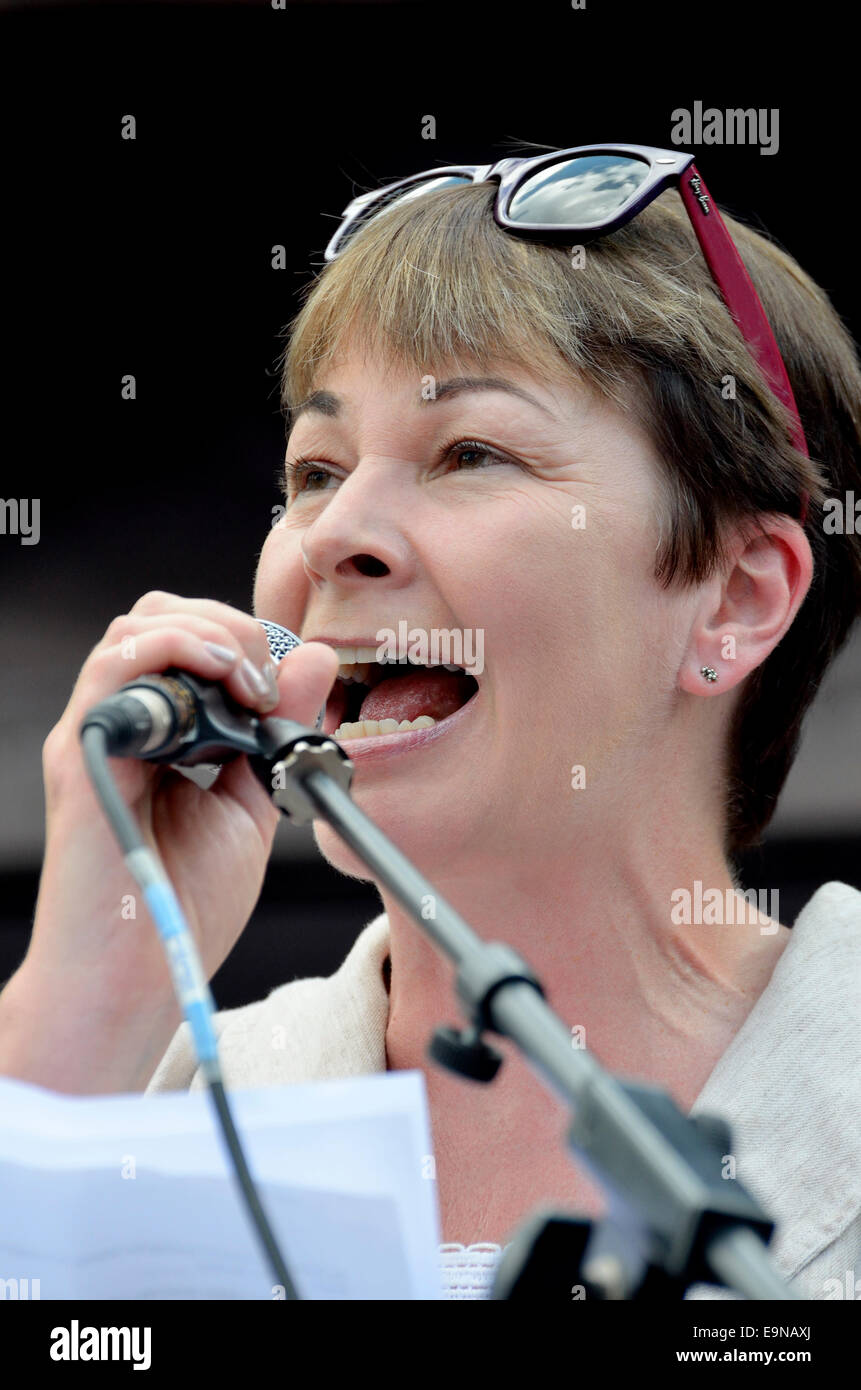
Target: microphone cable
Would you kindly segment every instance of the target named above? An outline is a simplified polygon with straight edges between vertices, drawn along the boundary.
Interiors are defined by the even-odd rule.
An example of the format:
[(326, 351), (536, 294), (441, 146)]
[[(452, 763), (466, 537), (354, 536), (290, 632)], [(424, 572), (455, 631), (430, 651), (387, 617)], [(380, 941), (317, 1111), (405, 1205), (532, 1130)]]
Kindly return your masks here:
[(163, 945), (176, 994), (189, 1028), (233, 1169), (235, 1180), (260, 1244), (278, 1285), (283, 1287), (287, 1300), (300, 1298), (250, 1172), (225, 1091), (214, 1026), (215, 1005), (194, 939), (181, 905), (157, 850), (146, 845), (137, 822), (121, 797), (109, 765), (107, 729), (94, 722), (84, 726), (81, 732), (82, 752), (90, 780), (123, 853), (124, 860), (143, 895)]

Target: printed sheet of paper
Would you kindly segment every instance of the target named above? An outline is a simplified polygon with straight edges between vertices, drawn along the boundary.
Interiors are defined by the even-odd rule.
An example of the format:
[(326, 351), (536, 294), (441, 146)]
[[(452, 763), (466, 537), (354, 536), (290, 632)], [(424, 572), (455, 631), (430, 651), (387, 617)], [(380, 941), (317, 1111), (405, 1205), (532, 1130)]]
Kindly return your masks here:
[[(210, 1098), (205, 1091), (110, 1097), (70, 1097), (0, 1077), (0, 1280), (29, 1280), (27, 1296), (50, 1299), (272, 1299), (280, 1296), (234, 1180)], [(441, 1299), (438, 1263), (439, 1221), (424, 1077), (419, 1070), (229, 1093), (236, 1125), (287, 1264), (301, 1296), (308, 1299)]]

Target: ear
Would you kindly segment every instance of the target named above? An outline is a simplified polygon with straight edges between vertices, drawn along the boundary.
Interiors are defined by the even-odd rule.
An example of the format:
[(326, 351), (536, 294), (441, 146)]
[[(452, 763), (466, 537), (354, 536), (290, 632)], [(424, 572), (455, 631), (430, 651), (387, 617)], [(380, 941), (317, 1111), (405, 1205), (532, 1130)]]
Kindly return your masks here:
[[(808, 591), (813, 573), (813, 560), (809, 543), (800, 523), (782, 514), (765, 514), (757, 517), (758, 531), (753, 537), (739, 530), (727, 541), (727, 559), (722, 571), (702, 586), (702, 600), (696, 609), (679, 676), (680, 689), (695, 695), (719, 695), (733, 688), (766, 659), (787, 632)], [(714, 670), (718, 679), (709, 682), (702, 674), (703, 668)]]

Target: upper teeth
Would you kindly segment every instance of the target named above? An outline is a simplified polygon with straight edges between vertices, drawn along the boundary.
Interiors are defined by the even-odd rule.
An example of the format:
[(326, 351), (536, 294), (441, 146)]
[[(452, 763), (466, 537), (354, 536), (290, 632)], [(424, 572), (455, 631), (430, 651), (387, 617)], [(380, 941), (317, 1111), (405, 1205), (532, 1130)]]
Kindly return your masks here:
[[(347, 682), (354, 681), (365, 684), (371, 664), (395, 664), (387, 660), (378, 663), (377, 648), (371, 647), (335, 647), (339, 662), (338, 679)], [(462, 672), (464, 667), (451, 664), (446, 664), (440, 668), (450, 672)], [(410, 661), (406, 652), (398, 661)], [(413, 663), (408, 664), (425, 665), (424, 663)]]
[(357, 663), (371, 663), (376, 661), (377, 647), (336, 647), (336, 651), (340, 665), (353, 665)]

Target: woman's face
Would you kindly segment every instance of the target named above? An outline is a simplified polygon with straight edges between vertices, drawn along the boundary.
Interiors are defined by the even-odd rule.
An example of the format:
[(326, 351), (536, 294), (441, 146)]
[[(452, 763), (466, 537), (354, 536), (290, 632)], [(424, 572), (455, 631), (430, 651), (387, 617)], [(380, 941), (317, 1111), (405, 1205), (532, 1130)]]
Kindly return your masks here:
[[(645, 436), (629, 416), (578, 386), (551, 387), (503, 363), (492, 369), (438, 368), (422, 378), (351, 350), (318, 379), (316, 405), (299, 413), (289, 441), (286, 460), (314, 465), (291, 485), (288, 510), (264, 542), (256, 582), (254, 611), (299, 633), (338, 646), (373, 646), (381, 629), (462, 632), (466, 651), (484, 658), (475, 695), (453, 715), (426, 731), (346, 744), (357, 765), (352, 793), (360, 806), (424, 869), (477, 865), (500, 856), (557, 857), (579, 825), (623, 822), (661, 773), (659, 744), (672, 713), (694, 590), (665, 591), (654, 580), (658, 463)], [(318, 825), (319, 847), (346, 872), (364, 873), (331, 830)]]

